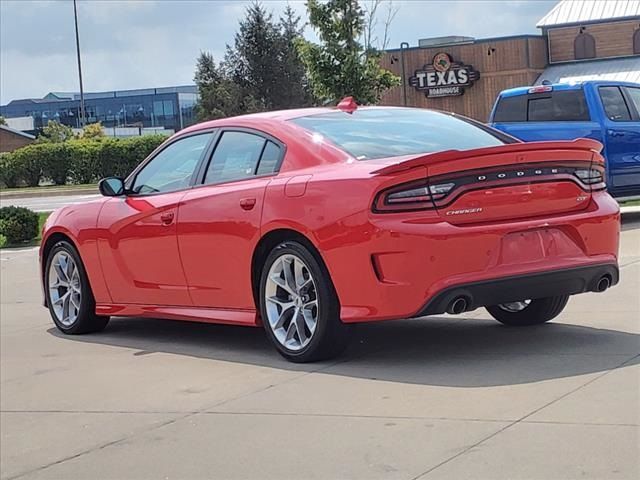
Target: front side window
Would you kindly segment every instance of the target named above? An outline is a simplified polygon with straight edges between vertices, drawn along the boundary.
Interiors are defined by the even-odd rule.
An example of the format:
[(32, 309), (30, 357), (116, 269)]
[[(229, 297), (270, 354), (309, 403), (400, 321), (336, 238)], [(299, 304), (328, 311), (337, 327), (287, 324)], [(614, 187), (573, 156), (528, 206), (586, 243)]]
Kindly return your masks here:
[(226, 182), (248, 178), (253, 176), (264, 147), (266, 141), (263, 137), (249, 133), (233, 131), (228, 131), (223, 133), (215, 149), (207, 170), (204, 183), (209, 184)]
[(631, 117), (630, 113), (619, 87), (600, 87), (599, 90), (600, 97), (604, 107), (605, 113), (610, 120), (615, 121), (630, 121)]
[(396, 156), (438, 152), (451, 149), (461, 150), (504, 145), (507, 141), (487, 127), (476, 126), (472, 122), (446, 114), (429, 110), (387, 107), (359, 109), (351, 114), (338, 111), (296, 118), (290, 121), (308, 130), (325, 137), (337, 146), (357, 159), (362, 160)]
[(136, 194), (166, 193), (179, 190), (188, 187), (196, 167), (213, 133), (207, 133), (187, 137), (171, 143), (152, 159), (136, 176), (131, 189)]
[(533, 122), (562, 121), (590, 121), (590, 116), (583, 90), (554, 91), (550, 94), (533, 94), (529, 96), (528, 105), (528, 121)]

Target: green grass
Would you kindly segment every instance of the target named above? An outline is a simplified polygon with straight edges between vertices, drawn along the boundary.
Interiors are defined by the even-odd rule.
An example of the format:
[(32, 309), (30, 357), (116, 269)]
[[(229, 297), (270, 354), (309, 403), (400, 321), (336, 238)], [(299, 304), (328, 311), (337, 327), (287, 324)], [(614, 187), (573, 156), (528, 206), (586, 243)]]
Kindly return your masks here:
[(621, 203), (620, 206), (626, 207), (629, 206), (640, 206), (640, 199), (636, 200), (633, 200)]
[(14, 248), (22, 248), (36, 246), (40, 245), (42, 228), (46, 220), (51, 212), (38, 212), (38, 233), (37, 237), (30, 241), (16, 244), (8, 244), (1, 247), (1, 249)]

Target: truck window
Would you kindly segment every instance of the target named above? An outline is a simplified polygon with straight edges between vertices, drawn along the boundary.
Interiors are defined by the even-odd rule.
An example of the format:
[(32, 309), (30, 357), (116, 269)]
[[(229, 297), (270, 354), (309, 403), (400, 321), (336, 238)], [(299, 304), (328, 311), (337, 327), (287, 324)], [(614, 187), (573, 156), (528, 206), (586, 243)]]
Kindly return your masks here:
[(529, 95), (528, 104), (528, 121), (533, 122), (564, 121), (589, 121), (590, 117), (583, 90), (576, 90), (556, 91), (549, 94), (535, 94)]
[(520, 96), (502, 97), (499, 98), (494, 115), (493, 122), (525, 122), (527, 115), (527, 97), (524, 95), (518, 95)]
[(619, 87), (612, 86), (610, 87), (600, 87), (599, 92), (604, 108), (606, 114), (609, 119), (613, 121), (630, 121), (631, 117), (630, 113)]
[[(628, 94), (632, 101), (635, 106), (637, 112), (640, 114), (640, 88), (632, 87), (625, 87)], [(640, 34), (639, 37), (640, 39)]]

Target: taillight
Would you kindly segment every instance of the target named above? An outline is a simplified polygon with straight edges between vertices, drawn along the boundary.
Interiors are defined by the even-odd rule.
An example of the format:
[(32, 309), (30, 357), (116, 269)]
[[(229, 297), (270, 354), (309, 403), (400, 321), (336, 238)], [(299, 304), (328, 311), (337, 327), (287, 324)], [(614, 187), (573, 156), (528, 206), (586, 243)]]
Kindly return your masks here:
[(584, 184), (589, 185), (593, 185), (597, 184), (604, 183), (603, 171), (593, 168), (588, 169), (575, 169), (574, 173)]
[(378, 195), (374, 204), (374, 210), (378, 212), (409, 211), (430, 209), (434, 208), (433, 201), (443, 199), (455, 187), (455, 183), (451, 182), (428, 186), (424, 180), (417, 181), (394, 187), (382, 192)]

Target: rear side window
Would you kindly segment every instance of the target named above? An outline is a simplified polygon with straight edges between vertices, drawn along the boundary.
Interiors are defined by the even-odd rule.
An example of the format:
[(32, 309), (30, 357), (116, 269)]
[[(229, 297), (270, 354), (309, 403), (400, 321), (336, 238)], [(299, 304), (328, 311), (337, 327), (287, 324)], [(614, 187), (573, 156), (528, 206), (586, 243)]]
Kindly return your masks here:
[(210, 162), (205, 178), (205, 184), (219, 183), (244, 179), (252, 177), (261, 155), (266, 140), (262, 137), (249, 133), (232, 131), (228, 131), (223, 133), (216, 147)]
[(600, 87), (599, 90), (600, 97), (604, 107), (605, 113), (610, 120), (615, 121), (631, 121), (631, 115), (621, 91), (619, 87)]
[(538, 95), (534, 94), (529, 96), (528, 103), (528, 121), (533, 122), (564, 121), (589, 121), (590, 117), (583, 90), (569, 90), (567, 91), (560, 91), (549, 94)]
[[(625, 87), (628, 94), (635, 107), (638, 114), (640, 114), (640, 88), (630, 87)], [(640, 34), (639, 37), (640, 39)]]
[(280, 147), (271, 141), (267, 141), (267, 142), (262, 153), (256, 174), (261, 175), (275, 173), (279, 165), (282, 154)]
[(501, 97), (498, 102), (494, 116), (493, 121), (498, 123), (501, 122), (522, 122), (526, 121), (527, 115), (527, 95), (517, 95), (519, 96)]

